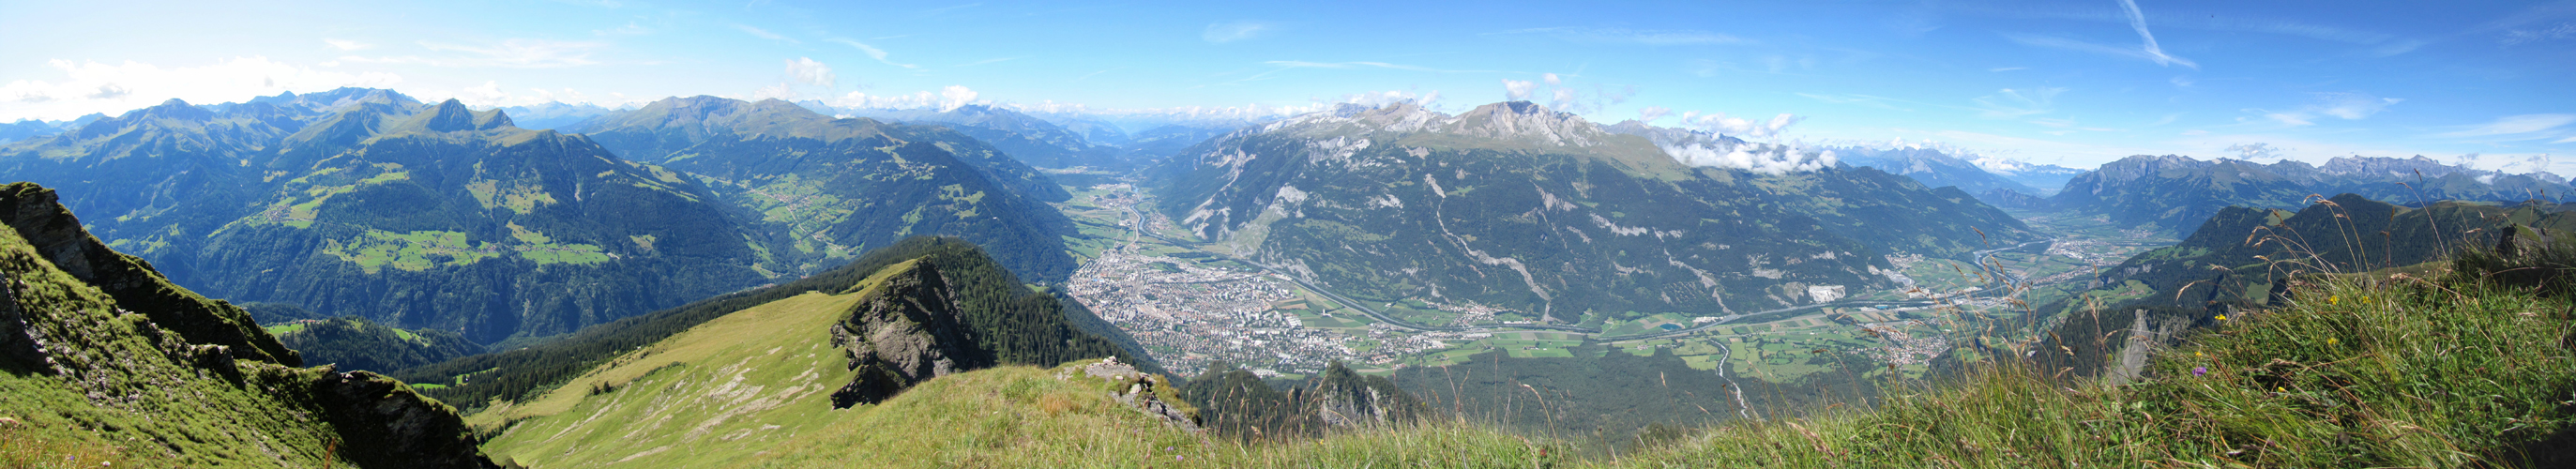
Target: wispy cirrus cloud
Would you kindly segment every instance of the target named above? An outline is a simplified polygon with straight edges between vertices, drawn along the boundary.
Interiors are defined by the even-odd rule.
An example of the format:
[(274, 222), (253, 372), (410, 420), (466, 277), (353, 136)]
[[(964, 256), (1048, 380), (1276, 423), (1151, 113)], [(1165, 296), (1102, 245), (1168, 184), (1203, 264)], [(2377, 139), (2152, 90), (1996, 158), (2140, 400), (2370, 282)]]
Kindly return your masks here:
[[(2553, 132), (2548, 132), (2576, 122), (2576, 114), (2526, 114), (2500, 117), (2488, 123), (2468, 126), (2459, 130), (2437, 134), (2434, 136), (2453, 138), (2505, 137), (2501, 140), (2523, 140), (2547, 138), (2558, 136)], [(2552, 143), (2563, 143), (2576, 141), (2576, 137), (2565, 140), (2560, 140)]]
[(2003, 89), (1994, 94), (1973, 99), (1980, 116), (1991, 119), (2011, 119), (2054, 112), (2053, 98), (2067, 89), (2054, 87), (2041, 87), (2027, 90)]
[(1256, 38), (1278, 29), (1276, 25), (1270, 23), (1255, 21), (1233, 21), (1234, 22), (1211, 23), (1202, 30), (1202, 39), (1207, 42), (1220, 44)]
[(2316, 119), (2323, 117), (2333, 117), (2348, 120), (2360, 120), (2383, 111), (2390, 106), (2405, 101), (2399, 98), (2384, 98), (2357, 92), (2335, 92), (2331, 93), (2312, 93), (2315, 102), (2288, 111), (2272, 111), (2256, 109), (2266, 118), (2290, 126), (2301, 126), (2314, 125)]
[(1585, 43), (1660, 46), (1716, 45), (1748, 44), (1754, 41), (1727, 34), (1697, 30), (1636, 30), (1620, 28), (1550, 27), (1523, 29), (1490, 33), (1484, 35), (1535, 35), (1549, 37), (1570, 42)]
[(2005, 37), (2013, 42), (2028, 46), (2050, 48), (2118, 57), (2135, 58), (2165, 64), (2178, 64), (2195, 69), (2199, 68), (2196, 63), (2187, 59), (2165, 55), (2159, 51), (2153, 53), (2137, 48), (2118, 47), (2053, 36), (2016, 33), (2004, 33)]
[(889, 54), (884, 50), (856, 40), (847, 38), (834, 37), (826, 40), (849, 46), (859, 50), (865, 55), (884, 64), (909, 69), (917, 69), (918, 65), (894, 62), (888, 58)]
[(792, 44), (801, 44), (802, 42), (796, 39), (792, 38), (757, 27), (740, 24), (733, 24), (732, 26), (746, 33), (760, 38), (785, 42)]
[(2146, 19), (2134, 0), (2120, 0), (2132, 27), (2140, 37), (2143, 42), (2142, 52), (2161, 65), (2168, 65), (2179, 62), (2196, 69), (2197, 65), (2164, 53), (2149, 29)]

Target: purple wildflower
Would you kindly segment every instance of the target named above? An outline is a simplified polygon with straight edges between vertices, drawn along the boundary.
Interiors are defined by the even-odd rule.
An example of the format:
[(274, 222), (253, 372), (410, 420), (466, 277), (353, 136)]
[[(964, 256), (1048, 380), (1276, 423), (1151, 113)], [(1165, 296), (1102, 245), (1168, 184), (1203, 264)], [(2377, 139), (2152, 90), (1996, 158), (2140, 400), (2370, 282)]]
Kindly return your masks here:
[(2192, 370), (2193, 375), (2196, 377), (2204, 376), (2207, 372), (2207, 367), (2194, 367)]

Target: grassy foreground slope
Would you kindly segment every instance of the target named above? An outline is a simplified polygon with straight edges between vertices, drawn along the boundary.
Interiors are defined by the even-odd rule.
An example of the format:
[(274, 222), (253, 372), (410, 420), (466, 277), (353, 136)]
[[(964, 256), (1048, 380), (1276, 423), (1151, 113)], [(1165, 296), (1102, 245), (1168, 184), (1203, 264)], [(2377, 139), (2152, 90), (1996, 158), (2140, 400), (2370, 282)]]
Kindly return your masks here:
[(2089, 379), (2063, 380), (2014, 366), (1990, 366), (1956, 382), (1893, 392), (1873, 411), (1833, 406), (1804, 416), (1727, 424), (1656, 442), (1611, 458), (1569, 461), (1565, 444), (1506, 435), (1477, 424), (1439, 421), (1395, 429), (1361, 430), (1298, 443), (1249, 443), (1184, 433), (1117, 406), (1095, 387), (1032, 367), (1006, 367), (934, 379), (892, 400), (792, 438), (736, 463), (743, 467), (891, 466), (930, 467), (2163, 467), (2553, 467), (2570, 462), (2564, 452), (2576, 438), (2576, 306), (2568, 296), (2576, 238), (2540, 255), (2554, 265), (2475, 254), (2449, 266), (2304, 278), (2284, 305), (2234, 315), (2160, 353), (2140, 380), (2120, 386)]
[(403, 383), (365, 372), (342, 373), (330, 367), (299, 368), (300, 360), (233, 305), (204, 298), (170, 283), (140, 259), (112, 251), (85, 231), (49, 189), (20, 182), (0, 187), (0, 467), (489, 467), (452, 408), (419, 396)]

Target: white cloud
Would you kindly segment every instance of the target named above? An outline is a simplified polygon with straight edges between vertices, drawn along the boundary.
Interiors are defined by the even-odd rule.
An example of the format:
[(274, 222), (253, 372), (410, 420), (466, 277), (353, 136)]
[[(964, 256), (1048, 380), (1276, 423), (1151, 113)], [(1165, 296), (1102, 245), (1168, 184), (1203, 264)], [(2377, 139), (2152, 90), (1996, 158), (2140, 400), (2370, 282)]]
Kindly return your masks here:
[(2571, 137), (2563, 139), (2550, 142), (2554, 144), (2576, 143), (2576, 137)]
[(2325, 97), (2330, 102), (2319, 111), (2324, 114), (2350, 120), (2362, 119), (2382, 111), (2389, 106), (2404, 101), (2398, 98), (2379, 98), (2361, 93), (2320, 93), (2321, 97)]
[(1658, 106), (1648, 106), (1639, 110), (1639, 115), (1638, 120), (1642, 122), (1651, 123), (1662, 118), (1667, 117), (1671, 115), (1671, 109)]
[[(1368, 92), (1345, 95), (1337, 102), (1376, 107), (1405, 102), (1411, 102), (1418, 106), (1429, 108), (1436, 106), (1440, 94), (1437, 90), (1420, 94), (1402, 90), (1392, 90), (1380, 92)], [(1319, 107), (1328, 109), (1330, 106), (1318, 101)]]
[(326, 39), (321, 40), (329, 46), (342, 51), (352, 51), (364, 49), (372, 47), (372, 45), (355, 41), (338, 39)]
[(1202, 39), (1210, 43), (1225, 43), (1255, 38), (1277, 29), (1273, 24), (1253, 21), (1236, 21), (1230, 22), (1209, 24), (1202, 32)]
[(22, 119), (63, 120), (94, 112), (116, 113), (149, 106), (174, 98), (200, 104), (242, 100), (287, 91), (318, 92), (345, 86), (388, 87), (403, 81), (399, 75), (378, 72), (350, 73), (321, 70), (255, 57), (220, 60), (205, 66), (169, 68), (131, 61), (111, 65), (91, 61), (49, 60), (48, 66), (64, 74), (57, 80), (16, 80), (0, 85), (0, 122)]
[(1670, 143), (1657, 145), (1668, 155), (1684, 165), (1741, 169), (1773, 175), (1821, 170), (1837, 165), (1837, 156), (1830, 150), (1818, 151), (1787, 145), (1753, 143), (1738, 145), (1713, 145), (1697, 142), (1676, 144)]
[[(2441, 137), (2481, 137), (2531, 134), (2553, 129), (2576, 121), (2576, 114), (2527, 114), (2501, 117), (2489, 123), (2480, 125), (2457, 131), (2437, 134)], [(2536, 135), (2519, 139), (2545, 138), (2549, 136)]]
[(756, 101), (771, 99), (787, 100), (791, 101), (796, 99), (798, 95), (793, 89), (790, 83), (782, 82), (757, 89), (751, 96), (749, 100)]
[(2321, 116), (2333, 117), (2349, 120), (2360, 120), (2384, 111), (2388, 106), (2405, 101), (2398, 98), (2381, 98), (2366, 93), (2350, 92), (2333, 92), (2329, 93), (2311, 93), (2316, 101), (2293, 110), (2281, 111), (2257, 110), (2266, 118), (2291, 126), (2301, 126), (2314, 125), (2315, 119)]
[(835, 107), (888, 109), (905, 109), (929, 107), (938, 103), (936, 95), (926, 90), (909, 94), (887, 95), (871, 95), (860, 92), (851, 92), (830, 102)]
[(2267, 143), (2257, 142), (2253, 143), (2232, 145), (2226, 148), (2227, 151), (2238, 153), (2238, 159), (2251, 161), (2265, 159), (2275, 159), (2281, 157), (2281, 149), (2272, 147)]
[(1559, 76), (1553, 73), (1546, 73), (1542, 75), (1542, 81), (1550, 86), (1561, 86), (1562, 82)]
[(919, 68), (915, 65), (899, 63), (889, 60), (887, 52), (876, 47), (849, 38), (832, 38), (828, 41), (844, 44), (858, 49), (873, 59), (885, 64), (910, 69)]
[(1501, 80), (1506, 89), (1508, 99), (1514, 101), (1520, 101), (1527, 100), (1536, 88), (1536, 83), (1528, 81), (1518, 81), (1507, 79)]
[(1549, 106), (1559, 110), (1566, 110), (1575, 104), (1575, 98), (1576, 94), (1575, 90), (1568, 88), (1555, 88), (1553, 91), (1553, 97)]
[(1759, 140), (1776, 137), (1787, 128), (1805, 118), (1789, 114), (1779, 114), (1768, 121), (1763, 121), (1730, 117), (1725, 113), (1703, 114), (1697, 111), (1688, 111), (1679, 116), (1683, 127), (1709, 132)]
[(459, 101), (469, 105), (485, 106), (498, 104), (511, 96), (506, 92), (502, 91), (496, 81), (488, 81), (483, 86), (471, 87), (460, 90), (459, 96), (456, 97)]
[(1514, 30), (1487, 34), (1492, 35), (1521, 35), (1530, 34), (1543, 35), (1570, 42), (1587, 43), (1662, 46), (1745, 44), (1752, 41), (1721, 33), (1693, 30), (1633, 30), (1622, 28), (1590, 28), (1555, 27)]
[(397, 56), (376, 57), (348, 56), (339, 57), (341, 61), (365, 63), (412, 64), (449, 67), (556, 68), (599, 64), (589, 58), (592, 51), (607, 46), (602, 42), (577, 42), (525, 39), (511, 39), (492, 46), (472, 46), (422, 41), (418, 44), (433, 51), (466, 53), (462, 56), (439, 57)]
[(941, 93), (940, 110), (944, 112), (953, 110), (964, 105), (974, 103), (977, 93), (962, 85), (951, 85), (944, 88)]
[(801, 57), (797, 59), (785, 61), (787, 75), (796, 82), (817, 86), (832, 87), (836, 85), (836, 77), (833, 71), (826, 65), (808, 58)]
[(2053, 98), (2067, 89), (2063, 88), (2042, 87), (2027, 92), (2013, 89), (2002, 89), (1996, 94), (1980, 97), (1973, 100), (1982, 117), (1993, 119), (2010, 119), (2053, 112)]

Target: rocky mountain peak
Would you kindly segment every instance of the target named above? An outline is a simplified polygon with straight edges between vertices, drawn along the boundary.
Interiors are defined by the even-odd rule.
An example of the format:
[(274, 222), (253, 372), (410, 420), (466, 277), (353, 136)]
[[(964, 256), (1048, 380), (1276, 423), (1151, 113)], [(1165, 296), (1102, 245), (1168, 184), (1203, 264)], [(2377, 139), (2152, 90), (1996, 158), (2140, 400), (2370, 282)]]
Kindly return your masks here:
[(421, 113), (414, 120), (427, 130), (441, 132), (479, 131), (511, 126), (509, 119), (503, 112), (497, 109), (481, 112), (474, 112), (455, 99), (449, 99)]
[(182, 100), (174, 98), (157, 105), (128, 112), (116, 120), (132, 123), (150, 119), (170, 119), (191, 122), (200, 122), (211, 120), (215, 114), (211, 111), (196, 107)]
[(1606, 133), (1597, 126), (1575, 114), (1555, 111), (1529, 101), (1511, 101), (1484, 105), (1460, 114), (1451, 126), (1452, 132), (1495, 138), (1513, 139), (1528, 143), (1539, 143), (1558, 146), (1573, 146), (1586, 147), (1600, 145)]

